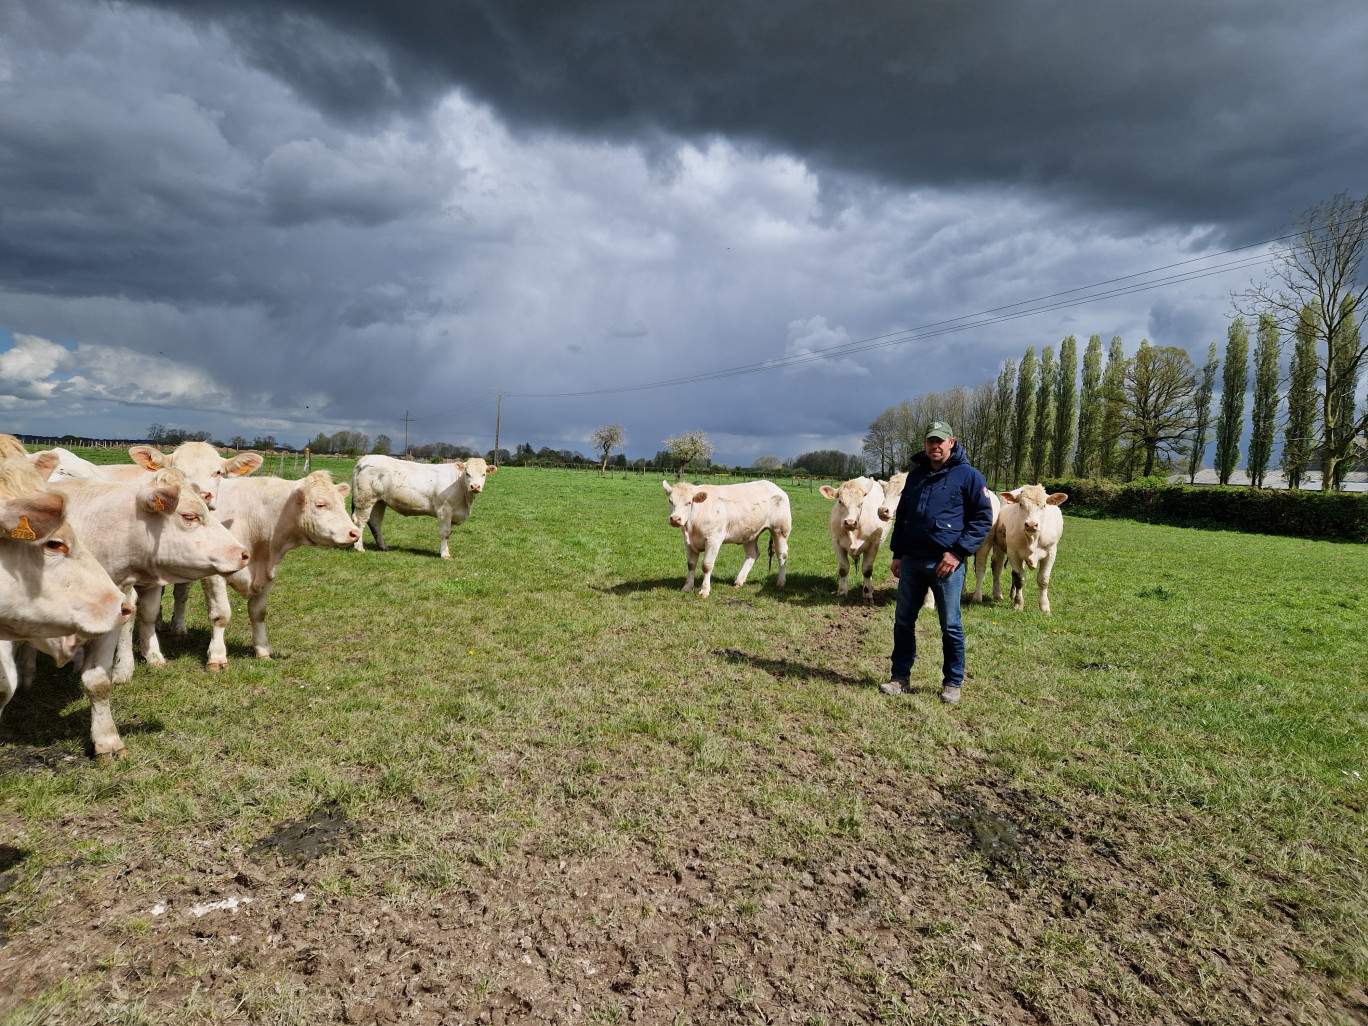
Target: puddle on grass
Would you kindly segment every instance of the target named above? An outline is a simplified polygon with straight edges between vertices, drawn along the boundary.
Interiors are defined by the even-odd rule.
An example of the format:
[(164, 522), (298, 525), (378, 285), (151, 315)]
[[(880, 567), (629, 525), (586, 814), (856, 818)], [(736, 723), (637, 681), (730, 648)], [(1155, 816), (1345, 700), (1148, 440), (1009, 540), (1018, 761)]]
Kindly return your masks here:
[(249, 854), (256, 856), (278, 855), (283, 858), (305, 862), (339, 850), (358, 830), (337, 805), (323, 805), (306, 818), (281, 824), (249, 849)]
[(1000, 871), (1020, 872), (1028, 868), (1019, 825), (1008, 818), (982, 808), (972, 808), (966, 811), (944, 814), (943, 821), (947, 826), (967, 836), (973, 849), (979, 852), (992, 869)]

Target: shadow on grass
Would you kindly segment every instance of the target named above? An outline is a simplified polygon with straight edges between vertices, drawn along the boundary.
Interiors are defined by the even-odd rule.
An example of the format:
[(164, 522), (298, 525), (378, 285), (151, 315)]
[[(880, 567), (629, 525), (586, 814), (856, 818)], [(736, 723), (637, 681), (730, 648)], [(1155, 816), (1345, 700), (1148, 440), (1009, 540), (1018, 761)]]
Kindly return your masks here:
[[(90, 707), (79, 677), (70, 667), (57, 668), (45, 657), (39, 656), (33, 685), (18, 690), (4, 709), (0, 724), (0, 744), (16, 746), (11, 755), (21, 763), (52, 764), (55, 753), (40, 750), (61, 745), (61, 754), (66, 755), (79, 748), (92, 756)], [(125, 738), (163, 732), (164, 725), (156, 716), (143, 720), (119, 715), (119, 685), (115, 685), (111, 703), (120, 735)]]
[[(835, 575), (791, 574), (787, 576), (785, 588), (778, 587), (773, 578), (750, 578), (739, 592), (734, 588), (732, 579), (723, 579), (714, 574), (711, 593), (706, 601), (725, 601), (728, 595), (745, 594), (755, 591), (795, 605), (808, 606), (839, 606), (863, 604), (860, 585), (854, 584), (850, 594), (843, 597), (836, 594)], [(681, 592), (686, 577), (681, 575), (665, 578), (653, 578), (625, 582), (598, 590), (608, 594), (626, 595), (657, 591)], [(877, 607), (894, 604), (895, 589), (876, 589), (872, 605)], [(689, 596), (697, 597), (697, 588)], [(698, 574), (696, 584), (702, 578)]]
[(796, 679), (822, 681), (847, 687), (866, 688), (874, 685), (866, 677), (844, 674), (826, 667), (819, 667), (791, 659), (777, 659), (755, 655), (734, 648), (714, 649), (715, 656), (727, 662), (756, 668), (781, 681), (791, 681)]

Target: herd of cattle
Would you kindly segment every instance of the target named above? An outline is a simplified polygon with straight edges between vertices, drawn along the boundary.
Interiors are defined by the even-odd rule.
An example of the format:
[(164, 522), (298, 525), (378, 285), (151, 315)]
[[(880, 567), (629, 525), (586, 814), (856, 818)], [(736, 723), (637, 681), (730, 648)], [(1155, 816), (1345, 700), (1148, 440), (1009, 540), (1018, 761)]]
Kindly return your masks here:
[[(230, 585), (246, 599), (256, 656), (271, 658), (265, 627), (268, 596), (284, 555), (300, 546), (363, 546), (362, 527), (369, 524), (377, 548), (385, 550), (381, 526), (385, 510), (439, 520), (440, 555), (447, 559), (450, 528), (464, 522), (492, 467), (481, 458), (430, 466), (372, 454), (358, 459), (351, 484), (333, 482), (327, 471), (316, 471), (297, 481), (250, 476), (263, 462), (255, 452), (225, 458), (207, 443), (188, 441), (169, 454), (144, 445), (130, 447), (131, 464), (96, 466), (61, 448), (30, 454), (14, 437), (0, 434), (0, 711), (34, 671), (38, 651), (77, 668), (91, 705), (91, 737), (97, 759), (126, 754), (108, 703), (113, 685), (131, 678), (134, 626), (146, 662), (164, 665), (156, 633), (164, 586), (174, 586), (173, 634), (184, 635), (189, 586), (201, 580), (212, 629), (207, 665), (212, 671), (226, 667)], [(722, 543), (742, 544), (746, 557), (735, 583), (742, 586), (759, 553), (758, 536), (769, 530), (771, 558), (779, 558), (777, 584), (783, 587), (792, 522), (787, 493), (769, 481), (720, 486), (662, 482), (669, 497), (669, 524), (682, 529), (689, 571), (683, 590), (692, 591), (700, 555), (703, 574), (698, 594), (708, 596), (714, 563)], [(994, 573), (994, 598), (1001, 598), (999, 575), (1004, 560), (1011, 562), (1013, 607), (1020, 610), (1024, 570), (1036, 569), (1042, 611), (1049, 612), (1047, 586), (1063, 524), (1057, 507), (1067, 496), (1032, 485), (1005, 494), (992, 532), (977, 556), (974, 600), (979, 602), (989, 549)], [(834, 501), (829, 530), (839, 563), (839, 595), (847, 594), (850, 561), (863, 558), (864, 598), (871, 601), (873, 567), (907, 475), (899, 474), (886, 483), (863, 476), (821, 493)], [(350, 492), (354, 512), (344, 509)]]

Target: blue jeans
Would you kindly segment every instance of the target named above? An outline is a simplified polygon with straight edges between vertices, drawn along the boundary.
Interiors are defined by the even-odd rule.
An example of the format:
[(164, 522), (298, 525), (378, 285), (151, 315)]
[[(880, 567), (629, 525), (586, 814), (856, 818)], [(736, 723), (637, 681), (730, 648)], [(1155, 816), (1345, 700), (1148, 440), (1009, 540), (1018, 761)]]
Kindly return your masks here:
[(941, 558), (905, 557), (901, 559), (896, 604), (891, 679), (907, 680), (916, 657), (915, 624), (928, 590), (933, 594), (940, 625), (943, 651), (942, 686), (961, 686), (965, 668), (965, 644), (961, 618), (961, 595), (966, 565), (962, 563), (946, 578), (937, 577), (935, 570)]

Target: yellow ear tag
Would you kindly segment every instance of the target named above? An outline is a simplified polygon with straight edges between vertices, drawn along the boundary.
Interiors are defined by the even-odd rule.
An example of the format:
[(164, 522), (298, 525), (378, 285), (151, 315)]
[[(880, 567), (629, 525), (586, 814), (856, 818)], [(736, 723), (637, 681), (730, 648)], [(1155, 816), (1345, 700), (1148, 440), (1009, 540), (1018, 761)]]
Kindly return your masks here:
[(154, 496), (154, 501), (153, 510), (159, 512), (164, 512), (165, 508), (161, 496), (158, 494)]
[(30, 526), (27, 516), (21, 516), (17, 526), (11, 530), (10, 535), (11, 539), (26, 540), (36, 540), (37, 536)]

